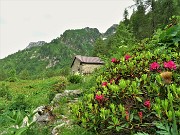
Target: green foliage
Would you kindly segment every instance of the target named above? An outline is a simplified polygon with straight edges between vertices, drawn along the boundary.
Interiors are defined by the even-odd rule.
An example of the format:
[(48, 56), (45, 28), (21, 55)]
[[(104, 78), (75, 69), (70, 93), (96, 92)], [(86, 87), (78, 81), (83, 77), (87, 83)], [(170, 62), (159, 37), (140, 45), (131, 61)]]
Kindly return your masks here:
[(66, 78), (62, 76), (61, 77), (57, 77), (59, 78), (55, 81), (57, 82), (54, 82), (52, 87), (48, 95), (49, 101), (50, 103), (52, 101), (54, 97), (57, 93), (61, 93), (65, 90), (68, 83), (68, 82), (67, 78)]
[(131, 28), (132, 26), (133, 33), (136, 38), (141, 40), (147, 37), (149, 37), (149, 34), (152, 34), (152, 32), (148, 33), (150, 32), (146, 30), (150, 30), (146, 28), (148, 27), (148, 22), (149, 21), (147, 16), (145, 14), (145, 9), (146, 11), (145, 7), (141, 1), (137, 7), (137, 10), (133, 12), (132, 16), (131, 14), (130, 23)]
[(132, 32), (129, 29), (123, 22), (119, 22), (121, 23), (117, 26), (116, 25), (116, 30), (111, 36), (104, 40), (103, 39), (99, 39), (95, 42), (94, 49), (94, 55), (101, 57), (104, 61), (107, 57), (108, 58), (112, 57), (111, 54), (117, 54), (122, 56), (123, 55), (127, 52), (131, 50), (135, 43), (135, 39)]
[(0, 130), (2, 132), (6, 132), (6, 134), (10, 134), (8, 135), (13, 134), (20, 135), (27, 130), (28, 127), (20, 127), (22, 124), (23, 118), (25, 117), (25, 113), (22, 111), (18, 110), (14, 110), (12, 111), (7, 111), (4, 113), (0, 115), (0, 127), (1, 125)]
[(66, 115), (66, 117), (70, 115), (69, 111), (68, 113), (69, 107), (68, 102), (73, 98), (70, 96), (66, 97), (62, 97), (58, 100), (60, 101), (57, 101), (57, 104), (60, 105), (53, 110), (53, 114), (54, 114), (59, 118), (63, 117), (62, 116), (62, 115)]
[[(170, 47), (174, 49), (176, 51), (177, 48), (179, 52), (180, 37), (180, 23), (176, 24), (177, 22), (176, 18), (174, 17), (173, 16), (173, 20), (171, 24), (169, 25), (172, 25), (167, 27), (170, 27), (166, 29), (168, 30), (162, 32), (159, 38), (159, 43), (160, 45), (164, 45), (166, 48), (170, 48)], [(174, 22), (175, 24), (172, 23)]]
[(29, 128), (28, 127), (28, 131), (27, 129), (23, 135), (50, 135), (50, 131), (51, 127), (42, 125), (40, 126), (39, 124), (35, 124)]
[(87, 130), (76, 125), (73, 126), (65, 128), (64, 127), (60, 133), (62, 134), (60, 135), (94, 135), (96, 134), (87, 131)]
[[(114, 133), (133, 134), (139, 132), (145, 132), (149, 134), (156, 134), (157, 128), (155, 124), (152, 123), (155, 121), (166, 121), (166, 123), (172, 123), (174, 132), (172, 133), (177, 134), (177, 130), (180, 125), (179, 124), (180, 117), (179, 116), (180, 107), (179, 106), (179, 96), (180, 98), (179, 88), (180, 80), (179, 82), (180, 72), (179, 64), (180, 60), (180, 56), (178, 51), (173, 50), (160, 47), (160, 46), (153, 49), (154, 50), (149, 50), (149, 45), (144, 43), (137, 47), (134, 47), (131, 51), (131, 56), (127, 61), (122, 55), (116, 57), (118, 62), (108, 62), (102, 70), (96, 80), (96, 86), (91, 88), (89, 93), (85, 95), (82, 100), (78, 104), (73, 106), (72, 111), (75, 116), (75, 121), (81, 125), (81, 126), (96, 132), (100, 134), (110, 134)], [(165, 67), (165, 61), (166, 63), (171, 60), (174, 62), (176, 66), (172, 68)], [(157, 70), (150, 69), (153, 62), (157, 62), (159, 66)]]
[(61, 69), (59, 74), (62, 76), (68, 76), (70, 73), (70, 67), (66, 67), (66, 68)]
[(18, 81), (17, 77), (10, 77), (6, 79), (6, 81), (13, 82), (14, 82)]
[(1, 69), (0, 72), (0, 81), (6, 80), (7, 78), (7, 73), (5, 72), (6, 71)]
[(53, 85), (53, 91), (56, 91), (58, 93), (63, 92), (63, 90), (65, 90), (68, 83), (68, 82), (67, 78), (63, 77), (59, 77), (59, 78), (58, 82)]
[[(49, 79), (41, 80), (27, 80), (15, 82), (0, 82), (0, 89), (3, 88), (3, 90), (8, 90), (12, 95), (13, 99), (10, 101), (4, 98), (7, 96), (3, 97), (0, 97), (1, 100), (0, 105), (0, 133), (7, 132), (7, 134), (19, 134), (28, 135), (33, 134), (42, 135), (50, 133), (50, 131), (52, 127), (52, 125), (43, 126), (37, 125), (39, 124), (32, 123), (32, 116), (35, 114), (28, 114), (32, 111), (29, 109), (35, 108), (40, 105), (47, 104), (48, 104), (48, 94), (51, 93), (52, 88), (53, 90), (54, 85), (59, 83), (61, 81), (66, 81), (67, 83), (67, 79), (64, 77), (54, 77)], [(29, 126), (21, 127), (23, 119), (26, 115), (27, 116), (29, 120), (30, 125)], [(64, 103), (64, 109), (66, 109), (64, 113), (67, 113), (67, 107)], [(61, 108), (63, 105), (62, 103)]]
[(29, 109), (30, 105), (25, 99), (25, 96), (21, 94), (17, 96), (15, 100), (14, 98), (14, 101), (10, 104), (9, 109), (10, 110), (21, 110), (25, 111)]
[[(0, 90), (2, 93), (2, 95), (6, 95), (2, 97), (0, 96), (1, 101), (0, 104), (0, 112), (3, 112), (8, 110), (9, 109), (17, 109), (26, 110), (28, 109), (37, 107), (44, 104), (48, 104), (49, 102), (49, 96), (52, 92), (53, 94), (53, 89), (54, 85), (58, 83), (61, 79), (61, 77), (55, 77), (51, 78), (42, 80), (26, 80), (14, 82), (0, 82)], [(52, 99), (54, 97), (53, 95)]]
[(83, 89), (83, 93), (88, 93), (90, 88), (96, 85), (96, 82), (94, 81), (98, 75), (97, 73), (97, 76), (95, 71), (93, 74), (82, 76), (82, 81), (81, 82), (76, 84), (72, 83), (70, 83), (67, 85), (67, 89), (70, 90), (75, 90), (79, 89), (79, 90)]
[[(13, 135), (11, 134), (20, 135), (32, 135), (30, 134), (42, 135), (46, 134), (50, 132), (50, 130), (48, 126), (41, 126), (33, 121), (33, 113), (27, 115), (24, 111), (16, 110), (17, 111), (13, 110), (14, 111), (7, 111), (0, 115), (0, 132), (3, 133), (7, 135)], [(27, 121), (27, 125), (23, 124), (24, 119), (28, 120)]]
[(159, 49), (165, 50), (165, 52), (168, 52), (168, 48), (169, 49), (173, 51), (176, 52), (180, 51), (179, 49), (180, 39), (180, 21), (179, 16), (173, 16), (171, 20), (171, 23), (168, 25), (167, 25), (165, 30), (160, 30), (159, 28), (152, 38), (152, 40), (151, 40), (149, 45), (147, 46), (151, 46), (150, 49), (154, 48), (159, 47)]
[(23, 80), (28, 80), (30, 78), (30, 74), (28, 70), (22, 70), (19, 74), (19, 78)]
[(159, 122), (155, 123), (156, 126), (159, 130), (155, 132), (159, 135), (179, 135), (178, 131), (174, 131), (178, 129), (174, 129), (171, 123), (168, 124), (165, 120), (164, 123), (157, 123)]
[(84, 54), (84, 53), (89, 56), (90, 55), (92, 54), (93, 44), (91, 43), (94, 43), (96, 39), (98, 39), (100, 36), (101, 35), (98, 29), (94, 28), (94, 29), (86, 27), (87, 28), (82, 29), (72, 30), (66, 30), (60, 38), (60, 40), (64, 42), (64, 43), (69, 45), (72, 46), (75, 44), (77, 46), (74, 46), (75, 49), (79, 49), (80, 50), (79, 52), (80, 54)]
[(81, 75), (73, 74), (74, 75), (70, 75), (68, 78), (68, 80), (71, 84), (72, 83), (76, 84), (81, 82), (82, 80), (82, 79)]
[(0, 97), (2, 97), (8, 100), (11, 100), (12, 99), (12, 95), (10, 94), (8, 86), (4, 83), (2, 83), (0, 87)]
[(15, 69), (11, 69), (8, 74), (9, 78), (8, 76), (7, 81), (11, 82), (15, 82), (18, 81), (16, 73), (16, 70)]
[[(133, 11), (133, 13), (128, 21), (126, 18), (124, 21), (125, 24), (130, 26), (132, 28), (134, 36), (137, 38), (135, 39), (141, 40), (145, 38), (148, 38), (152, 36), (154, 32), (155, 31), (160, 28), (162, 29), (163, 28), (167, 25), (168, 25), (170, 21), (169, 18), (170, 18), (174, 15), (180, 15), (180, 2), (177, 0), (139, 0), (135, 0), (135, 5), (131, 7), (136, 7)], [(125, 22), (130, 21), (127, 23)]]
[(109, 50), (110, 54), (112, 54), (117, 53), (120, 49), (121, 51), (121, 47), (124, 46), (130, 47), (134, 45), (135, 41), (134, 37), (130, 30), (129, 31), (128, 27), (125, 26), (124, 23), (121, 22), (118, 26), (117, 29), (116, 33), (111, 37), (109, 38), (107, 42), (108, 42), (108, 46), (110, 47)]
[(107, 54), (108, 50), (106, 47), (106, 45), (104, 41), (100, 38), (101, 39), (97, 39), (94, 46), (93, 52), (93, 56), (96, 56), (103, 55)]

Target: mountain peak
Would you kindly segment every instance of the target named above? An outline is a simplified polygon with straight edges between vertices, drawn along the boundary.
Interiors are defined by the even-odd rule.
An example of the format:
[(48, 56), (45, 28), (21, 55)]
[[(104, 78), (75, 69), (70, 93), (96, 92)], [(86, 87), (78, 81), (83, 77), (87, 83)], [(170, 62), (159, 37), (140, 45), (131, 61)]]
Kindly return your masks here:
[(106, 32), (103, 34), (105, 38), (106, 37), (113, 35), (115, 33), (118, 26), (118, 24), (114, 24), (109, 28), (108, 28)]
[(30, 42), (29, 45), (24, 49), (28, 49), (32, 47), (41, 46), (45, 44), (47, 42), (43, 41), (40, 41), (36, 42)]

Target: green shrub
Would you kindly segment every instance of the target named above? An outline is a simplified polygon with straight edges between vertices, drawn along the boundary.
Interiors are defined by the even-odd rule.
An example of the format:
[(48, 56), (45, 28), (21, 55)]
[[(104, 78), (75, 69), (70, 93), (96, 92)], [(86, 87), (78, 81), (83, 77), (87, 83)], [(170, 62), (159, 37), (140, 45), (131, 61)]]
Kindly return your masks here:
[(17, 77), (10, 77), (6, 79), (6, 81), (11, 82), (17, 82), (18, 81)]
[(51, 102), (54, 98), (56, 94), (54, 91), (51, 91), (50, 93), (49, 91), (48, 98), (49, 103), (51, 103)]
[(50, 127), (46, 125), (47, 126), (41, 125), (40, 125), (36, 123), (37, 124), (35, 124), (29, 128), (28, 129), (23, 135), (50, 135), (50, 130), (51, 128)]
[(61, 77), (57, 80), (59, 81), (53, 85), (53, 90), (59, 93), (59, 92), (63, 92), (63, 90), (65, 90), (68, 83), (68, 81), (65, 77)]
[(2, 83), (0, 89), (0, 97), (2, 97), (8, 100), (11, 100), (12, 99), (12, 95), (10, 94), (8, 86), (4, 83)]
[(16, 126), (21, 126), (23, 119), (25, 116), (25, 112), (18, 110), (12, 110), (14, 111), (7, 110), (7, 111), (1, 114), (0, 117), (0, 132), (4, 132), (3, 131), (7, 132), (7, 134), (12, 134), (16, 131), (14, 130), (18, 130), (14, 127), (11, 126), (18, 125)]
[(11, 69), (8, 74), (9, 77), (5, 80), (7, 81), (12, 82), (14, 82), (18, 81), (16, 73), (16, 70), (15, 69)]
[[(119, 58), (113, 58), (110, 62), (106, 64), (104, 69), (96, 80), (96, 87), (91, 88), (91, 92), (85, 95), (82, 101), (72, 107), (72, 112), (74, 113), (76, 120), (81, 126), (96, 132), (100, 134), (121, 134), (119, 133), (128, 134), (133, 134), (139, 132), (145, 132), (151, 134), (156, 134), (157, 126), (153, 123), (156, 121), (160, 122), (165, 120), (170, 123), (175, 123), (173, 124), (178, 126), (175, 130), (180, 127), (179, 123), (180, 119), (180, 99), (179, 101), (180, 93), (180, 78), (180, 69), (179, 65), (180, 60), (180, 56), (179, 52), (171, 52), (171, 50), (163, 50), (159, 48), (151, 51), (136, 51), (140, 48), (136, 48), (129, 59), (127, 56)], [(170, 104), (172, 100), (172, 105)]]
[(57, 93), (61, 93), (66, 89), (68, 82), (68, 81), (66, 77), (61, 76), (59, 77), (58, 78), (54, 83), (53, 81), (52, 88), (49, 93), (48, 96), (49, 100), (49, 104), (53, 99), (54, 97)]
[(84, 80), (82, 84), (83, 88), (82, 86), (83, 89), (88, 91), (89, 89), (96, 85), (96, 82), (93, 80), (96, 80), (96, 76), (97, 77), (95, 73), (96, 72), (98, 72), (98, 70), (97, 70), (92, 74), (84, 76)]
[(70, 75), (68, 78), (68, 80), (69, 82), (77, 84), (78, 83), (82, 82), (82, 78), (81, 75)]
[(9, 106), (9, 110), (21, 110), (25, 111), (29, 109), (30, 105), (30, 103), (29, 103), (25, 100), (25, 96), (21, 94), (19, 94)]

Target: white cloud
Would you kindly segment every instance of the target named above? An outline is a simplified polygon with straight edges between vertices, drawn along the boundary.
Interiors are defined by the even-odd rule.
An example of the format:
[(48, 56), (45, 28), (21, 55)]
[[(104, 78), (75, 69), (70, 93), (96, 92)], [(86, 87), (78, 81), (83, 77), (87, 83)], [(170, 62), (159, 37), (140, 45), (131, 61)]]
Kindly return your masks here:
[(99, 28), (100, 32), (104, 32), (113, 24), (118, 23), (122, 20), (123, 16), (124, 9), (129, 6), (133, 4), (133, 0), (0, 0), (0, 59), (10, 54), (18, 51), (23, 49), (31, 42), (38, 41), (42, 40), (48, 42), (55, 38), (60, 36), (65, 30), (70, 29), (74, 29), (88, 27)]

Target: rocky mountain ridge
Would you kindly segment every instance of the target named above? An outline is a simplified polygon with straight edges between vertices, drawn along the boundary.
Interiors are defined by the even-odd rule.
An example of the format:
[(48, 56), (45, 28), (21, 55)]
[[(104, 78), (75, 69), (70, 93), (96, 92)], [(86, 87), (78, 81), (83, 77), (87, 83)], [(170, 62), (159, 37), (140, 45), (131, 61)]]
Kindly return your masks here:
[(32, 47), (41, 46), (47, 43), (44, 41), (38, 41), (36, 42), (30, 42), (29, 45), (24, 49), (28, 49)]

